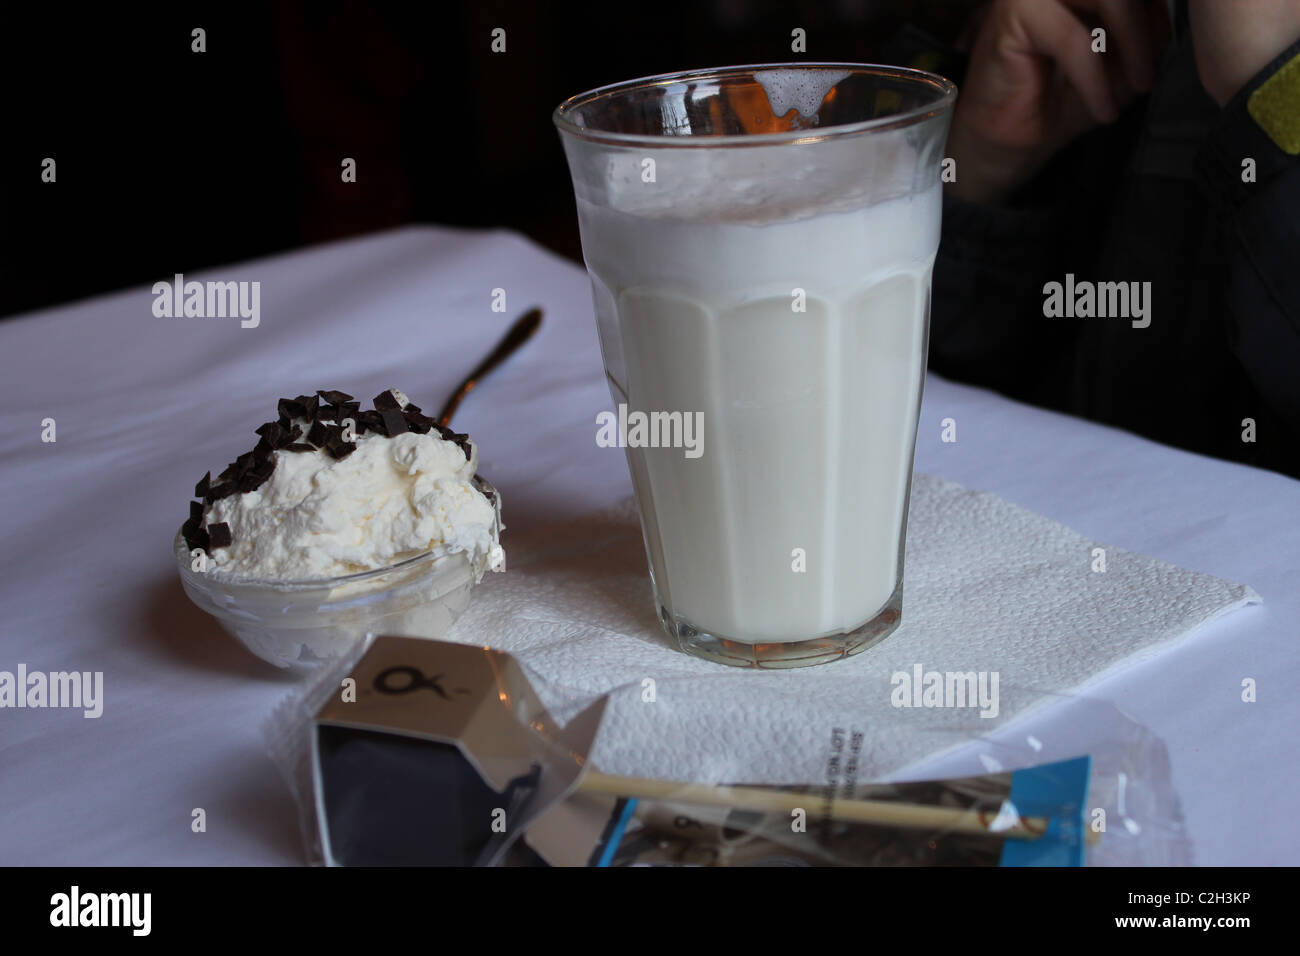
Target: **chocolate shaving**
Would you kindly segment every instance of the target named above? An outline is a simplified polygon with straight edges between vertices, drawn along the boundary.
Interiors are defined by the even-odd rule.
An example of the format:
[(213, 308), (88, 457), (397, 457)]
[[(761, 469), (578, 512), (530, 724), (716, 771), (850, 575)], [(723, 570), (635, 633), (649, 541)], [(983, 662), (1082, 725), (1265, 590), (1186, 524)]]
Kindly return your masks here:
[(270, 457), (274, 449), (272, 443), (268, 440), (266, 436), (262, 436), (253, 450), (253, 454), (255, 463), (261, 463), (267, 461)]
[(318, 449), (314, 445), (307, 443), (294, 443), (287, 446), (283, 449), (288, 452), (297, 453), (314, 452)]
[(391, 389), (378, 393), (373, 400), (374, 408), (380, 412), (392, 409), (401, 410), (401, 405)]
[[(196, 520), (201, 522), (205, 508), (204, 503), (197, 501), (192, 501), (190, 504), (190, 521)], [(207, 491), (203, 492), (206, 496)]]
[(285, 443), (286, 427), (281, 425), (278, 421), (264, 423), (254, 431), (267, 442), (271, 449), (281, 447), (282, 443)]
[(340, 437), (332, 441), (326, 446), (326, 450), (331, 456), (337, 460), (342, 460), (352, 453), (357, 448), (356, 443), (352, 442), (344, 442)]
[(207, 532), (211, 549), (221, 548), (230, 546), (233, 540), (229, 526), (225, 521), (207, 526)]
[(235, 493), (237, 489), (237, 483), (233, 481), (224, 481), (210, 489), (206, 497), (206, 501), (211, 502), (223, 499)]
[(207, 551), (209, 547), (209, 535), (207, 531), (203, 529), (197, 529), (191, 533), (185, 536), (187, 547), (191, 550), (198, 548)]
[(195, 486), (194, 496), (198, 498), (202, 498), (207, 494), (211, 478), (211, 474), (209, 470)]
[(329, 431), (327, 426), (318, 418), (313, 424), (306, 437), (308, 442), (318, 447), (323, 446), (326, 442), (329, 436)]
[(277, 411), (281, 419), (285, 421), (295, 418), (303, 418), (307, 417), (307, 411), (303, 403), (304, 396), (300, 396), (295, 399), (280, 398), (277, 404)]
[(407, 423), (400, 409), (392, 409), (380, 410), (383, 432), (390, 438), (408, 431)]
[(358, 436), (368, 431), (381, 432), (382, 424), (382, 419), (380, 413), (374, 410), (368, 410), (364, 411), (359, 411), (356, 417), (356, 429)]
[(277, 433), (275, 438), (271, 440), (273, 449), (277, 450), (282, 449), (295, 442), (301, 437), (302, 431), (301, 426), (292, 426), (288, 428), (278, 428)]
[(337, 407), (338, 422), (342, 425), (343, 419), (350, 418), (355, 421), (360, 410), (360, 403), (355, 401), (340, 403)]
[(434, 422), (418, 412), (413, 413), (405, 410), (404, 415), (409, 430), (414, 433), (419, 434), (426, 434), (432, 429)]
[(338, 405), (342, 403), (352, 401), (353, 396), (337, 390), (317, 390), (317, 394), (322, 400), (331, 405)]
[(250, 472), (243, 475), (239, 478), (236, 486), (239, 493), (247, 493), (258, 489), (263, 484), (266, 479), (256, 474)]

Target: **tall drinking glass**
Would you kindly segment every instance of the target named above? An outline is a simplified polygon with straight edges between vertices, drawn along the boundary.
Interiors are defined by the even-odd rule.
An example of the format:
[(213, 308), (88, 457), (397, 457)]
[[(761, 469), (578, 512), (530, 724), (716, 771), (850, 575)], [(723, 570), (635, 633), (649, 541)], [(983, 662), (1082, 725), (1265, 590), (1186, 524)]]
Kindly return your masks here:
[(917, 426), (926, 362), (931, 271), (940, 236), (942, 155), (956, 89), (942, 77), (900, 68), (847, 64), (789, 64), (736, 67), (652, 77), (597, 89), (564, 102), (554, 113), (570, 167), (605, 368), (616, 413), (601, 418), (598, 440), (625, 447), (641, 520), (658, 614), (669, 636), (685, 651), (730, 665), (790, 667), (826, 662), (861, 651), (896, 629), (902, 616), (904, 542)]

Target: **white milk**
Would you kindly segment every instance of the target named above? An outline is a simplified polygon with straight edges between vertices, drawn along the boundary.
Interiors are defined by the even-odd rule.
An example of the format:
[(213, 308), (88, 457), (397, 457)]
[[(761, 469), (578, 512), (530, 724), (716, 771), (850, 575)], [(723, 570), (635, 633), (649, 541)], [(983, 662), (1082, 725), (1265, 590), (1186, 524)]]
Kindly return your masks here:
[[(626, 214), (579, 200), (582, 237), (614, 401), (633, 410), (703, 412), (703, 455), (689, 459), (680, 448), (627, 449), (656, 590), (680, 624), (746, 643), (799, 641), (856, 629), (881, 612), (897, 586), (903, 526), (925, 361), (930, 273), (938, 240), (941, 198), (938, 186), (922, 194), (856, 210), (823, 212), (810, 218), (766, 223), (684, 221)], [(795, 311), (796, 289), (804, 290), (805, 312)]]

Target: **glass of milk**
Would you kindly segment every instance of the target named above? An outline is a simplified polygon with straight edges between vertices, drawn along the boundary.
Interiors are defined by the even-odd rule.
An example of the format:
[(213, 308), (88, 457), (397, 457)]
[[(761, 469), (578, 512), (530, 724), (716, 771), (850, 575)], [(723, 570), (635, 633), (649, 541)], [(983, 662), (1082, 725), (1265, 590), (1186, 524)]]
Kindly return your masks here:
[(597, 416), (596, 441), (625, 448), (640, 515), (658, 616), (671, 639), (686, 652), (729, 664), (776, 669), (822, 663), (862, 651), (895, 630), (902, 618), (905, 536), (916, 432), (926, 363), (931, 270), (939, 240), (943, 154), (956, 88), (933, 74), (884, 66), (802, 63), (728, 68), (652, 77), (604, 87), (569, 99), (554, 112), (573, 179), (584, 257), (591, 277), (599, 339), (615, 411)]

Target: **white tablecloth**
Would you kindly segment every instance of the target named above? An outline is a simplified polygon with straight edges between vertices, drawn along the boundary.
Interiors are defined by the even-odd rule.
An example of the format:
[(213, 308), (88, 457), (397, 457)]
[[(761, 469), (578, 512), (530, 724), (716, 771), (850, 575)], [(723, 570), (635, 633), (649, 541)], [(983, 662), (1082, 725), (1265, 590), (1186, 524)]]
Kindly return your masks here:
[[(412, 228), (197, 274), (187, 279), (261, 282), (261, 322), (243, 329), (236, 318), (155, 318), (147, 286), (1, 323), (0, 534), (7, 558), (0, 580), (0, 671), (103, 671), (105, 704), (98, 720), (67, 709), (0, 709), (0, 864), (242, 864), (302, 862), (294, 806), (262, 743), (259, 722), (293, 686), (292, 678), (257, 661), (189, 604), (177, 582), (170, 546), (196, 480), (252, 446), (252, 427), (272, 416), (276, 397), (335, 387), (366, 399), (393, 384), (432, 409), (522, 309), (537, 303), (547, 311), (540, 335), (463, 405), (456, 423), (481, 443), (483, 472), (503, 491), (509, 534), (616, 502), (631, 492), (623, 455), (595, 445), (595, 414), (609, 407), (584, 272), (511, 233)], [(1095, 685), (1089, 694), (1112, 702), (1166, 740), (1198, 864), (1300, 863), (1300, 823), (1295, 815), (1300, 687), (1300, 481), (1169, 449), (1117, 431), (1016, 404), (993, 394), (930, 377), (921, 422), (916, 467), (1029, 507), (1090, 537), (1255, 587), (1266, 603), (1228, 615), (1177, 648)], [(939, 440), (944, 418), (957, 421), (957, 442)], [(492, 312), (493, 289), (505, 289), (507, 312)], [(40, 439), (45, 418), (56, 419), (56, 442)], [(1258, 685), (1255, 703), (1241, 700), (1247, 677)], [(200, 807), (207, 829), (191, 827)]]

